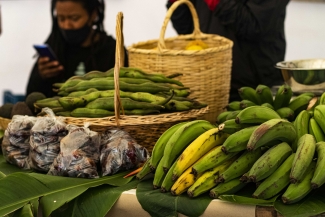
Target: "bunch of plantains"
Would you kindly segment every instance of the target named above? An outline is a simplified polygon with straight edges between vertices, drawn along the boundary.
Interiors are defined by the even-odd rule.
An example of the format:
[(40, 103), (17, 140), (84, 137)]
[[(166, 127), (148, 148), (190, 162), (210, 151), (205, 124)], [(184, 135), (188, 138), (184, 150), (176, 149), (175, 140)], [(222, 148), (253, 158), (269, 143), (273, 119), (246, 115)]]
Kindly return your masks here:
[[(179, 195), (186, 192), (191, 197), (196, 197), (206, 192), (213, 198), (217, 198), (221, 195), (228, 194), (235, 194), (249, 184), (256, 187), (251, 197), (262, 199), (269, 199), (279, 194), (282, 196), (283, 203), (287, 204), (296, 203), (308, 195), (313, 189), (317, 189), (325, 183), (325, 92), (312, 107), (304, 103), (294, 106), (299, 101), (299, 97), (308, 96), (309, 102), (313, 96), (308, 93), (302, 94), (294, 99), (282, 97), (290, 91), (289, 86), (283, 85), (274, 100), (270, 97), (268, 103), (278, 109), (291, 106), (292, 115), (296, 114), (290, 122), (287, 116), (283, 116), (269, 106), (257, 105), (248, 106), (221, 123), (217, 126), (203, 120), (198, 120), (176, 124), (164, 132), (157, 141), (152, 152), (152, 156), (144, 165), (142, 169), (137, 175), (137, 179), (144, 179), (149, 173), (154, 173), (153, 188), (160, 188), (162, 192), (170, 192), (174, 195)], [(255, 93), (255, 100), (260, 98)], [(259, 105), (264, 103), (260, 100)]]
[[(167, 77), (162, 74), (148, 74), (139, 69), (135, 68), (121, 67), (119, 74), (119, 89), (120, 101), (125, 115), (142, 115), (155, 114), (167, 112), (184, 111), (203, 108), (207, 105), (196, 100), (188, 98), (190, 91), (189, 87), (184, 87), (182, 83), (174, 78), (182, 75), (178, 73)], [(57, 92), (57, 97), (43, 99), (36, 102), (34, 105), (36, 109), (41, 109), (45, 107), (51, 108), (56, 115), (64, 116), (98, 118), (110, 116), (114, 115), (114, 96), (115, 92), (114, 73), (114, 69), (111, 69), (106, 72), (94, 71), (89, 72), (82, 76), (76, 76), (72, 77), (63, 83), (55, 83), (53, 86), (53, 91)]]

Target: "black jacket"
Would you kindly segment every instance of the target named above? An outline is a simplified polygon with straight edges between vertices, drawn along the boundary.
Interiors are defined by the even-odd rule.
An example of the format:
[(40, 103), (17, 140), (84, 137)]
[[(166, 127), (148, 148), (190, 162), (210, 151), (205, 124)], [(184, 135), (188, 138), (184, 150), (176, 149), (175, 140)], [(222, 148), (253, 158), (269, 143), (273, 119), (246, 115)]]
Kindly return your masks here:
[[(85, 73), (93, 70), (106, 71), (114, 67), (115, 63), (115, 55), (116, 41), (112, 37), (105, 34), (101, 34), (100, 40), (95, 43), (93, 48), (89, 47), (69, 46), (65, 46), (64, 55), (58, 55), (60, 64), (63, 64), (64, 70), (59, 76), (48, 79), (43, 79), (39, 74), (37, 63), (37, 61), (34, 65), (28, 82), (26, 94), (27, 95), (35, 91), (44, 93), (47, 97), (51, 97), (57, 95), (52, 89), (52, 85), (55, 83), (64, 82), (69, 78), (75, 75), (75, 72), (80, 62), (83, 62), (85, 65)], [(125, 53), (125, 61), (124, 65), (128, 67), (128, 59)]]
[[(239, 100), (238, 89), (243, 86), (249, 86), (255, 89), (258, 84), (264, 84), (270, 86), (283, 84), (283, 79), (280, 71), (273, 66), (278, 62), (284, 60), (286, 45), (284, 30), (284, 23), (287, 5), (290, 0), (221, 0), (214, 11), (210, 11), (204, 0), (191, 0), (197, 11), (200, 23), (200, 28), (203, 33), (217, 34), (228, 38), (234, 42), (233, 51), (233, 59), (231, 85), (230, 100)], [(181, 5), (176, 9), (171, 18), (173, 26), (179, 34), (190, 34), (193, 30), (193, 24), (190, 12), (186, 5)], [(172, 5), (168, 2), (167, 6), (168, 8)]]

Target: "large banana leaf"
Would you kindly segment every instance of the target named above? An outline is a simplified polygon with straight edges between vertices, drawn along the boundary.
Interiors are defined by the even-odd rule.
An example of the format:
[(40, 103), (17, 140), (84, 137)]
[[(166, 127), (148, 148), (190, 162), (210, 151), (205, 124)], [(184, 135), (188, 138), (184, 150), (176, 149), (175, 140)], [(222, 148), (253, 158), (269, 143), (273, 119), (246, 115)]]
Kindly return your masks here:
[(86, 217), (101, 216), (105, 216), (119, 198), (123, 191), (129, 190), (134, 188), (138, 185), (139, 181), (135, 180), (127, 184), (119, 187), (114, 187), (106, 185), (102, 185), (97, 187), (88, 189), (87, 191), (72, 201), (60, 208), (55, 211), (50, 215), (53, 217), (60, 217), (81, 216)]
[(179, 196), (173, 196), (169, 193), (161, 193), (159, 189), (154, 191), (152, 188), (152, 179), (150, 179), (139, 183), (137, 189), (136, 194), (137, 198), (143, 209), (147, 211), (151, 216), (160, 217), (166, 217), (166, 216), (170, 217), (174, 216), (176, 217), (179, 215), (176, 213), (181, 213), (187, 216), (198, 216), (202, 215), (205, 210), (210, 203), (212, 199), (205, 195), (201, 197), (194, 199), (189, 198), (185, 193)]
[[(33, 173), (13, 173), (4, 178), (0, 179), (0, 216), (5, 215), (23, 206), (29, 202), (43, 196), (47, 196), (52, 198), (52, 201), (44, 199), (43, 205), (45, 208), (45, 212), (50, 213), (57, 208), (56, 202), (63, 204), (70, 201), (90, 187), (98, 186), (104, 184), (108, 184), (116, 186), (120, 186), (129, 182), (133, 178), (124, 179), (123, 176), (129, 172), (120, 173), (112, 176), (103, 177), (96, 179), (88, 179), (74, 178), (60, 177), (41, 174)], [(62, 198), (60, 194), (65, 194), (67, 198)], [(66, 192), (74, 192), (70, 195)]]
[(234, 195), (223, 195), (219, 196), (219, 199), (224, 200), (230, 202), (242, 204), (251, 205), (271, 206), (273, 206), (273, 203), (276, 201), (277, 197), (277, 196), (274, 197), (268, 200), (256, 199), (251, 196), (255, 190), (256, 188), (254, 183), (250, 183), (247, 185), (241, 190)]
[(325, 188), (324, 184), (321, 188), (314, 190), (310, 193), (302, 200), (296, 203), (290, 205), (286, 205), (281, 202), (283, 201), (277, 200), (274, 204), (274, 206), (276, 210), (284, 216), (287, 217), (305, 217), (317, 215), (325, 212)]
[(32, 206), (29, 204), (27, 204), (21, 208), (10, 215), (8, 216), (11, 217), (34, 217), (32, 210)]

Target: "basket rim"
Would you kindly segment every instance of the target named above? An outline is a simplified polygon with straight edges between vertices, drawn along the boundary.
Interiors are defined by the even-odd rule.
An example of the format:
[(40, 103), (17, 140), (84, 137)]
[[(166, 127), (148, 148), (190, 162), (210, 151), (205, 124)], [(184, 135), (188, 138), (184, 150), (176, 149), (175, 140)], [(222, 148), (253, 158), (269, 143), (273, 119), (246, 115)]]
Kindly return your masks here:
[(222, 41), (226, 43), (225, 45), (221, 45), (217, 47), (211, 47), (201, 50), (180, 50), (166, 49), (162, 49), (160, 52), (157, 48), (156, 50), (152, 49), (145, 49), (137, 48), (138, 46), (142, 46), (151, 43), (156, 43), (158, 44), (159, 39), (154, 39), (135, 43), (128, 47), (127, 48), (128, 52), (139, 53), (147, 54), (168, 55), (188, 55), (190, 56), (194, 54), (204, 54), (223, 51), (233, 47), (233, 43), (234, 42), (229, 39), (219, 35), (211, 34), (202, 34), (202, 36), (194, 38), (192, 34), (188, 35), (181, 35), (173, 37), (167, 38), (166, 37), (165, 41), (173, 41), (179, 39), (185, 40), (198, 39), (204, 39), (209, 38), (213, 40), (220, 41)]
[[(151, 125), (155, 124), (155, 125), (173, 122), (184, 121), (189, 119), (198, 118), (202, 116), (208, 112), (209, 106), (199, 109), (192, 109), (188, 111), (165, 113), (157, 115), (145, 115), (141, 116), (135, 115), (121, 115), (118, 120), (119, 122), (119, 127), (139, 125), (139, 126), (144, 125)], [(68, 124), (76, 124), (76, 122), (80, 122), (79, 126), (85, 123), (89, 124), (89, 127), (109, 127), (111, 126), (118, 127), (115, 116), (108, 116), (110, 117), (98, 118), (93, 118), (71, 117), (63, 117), (65, 122)]]

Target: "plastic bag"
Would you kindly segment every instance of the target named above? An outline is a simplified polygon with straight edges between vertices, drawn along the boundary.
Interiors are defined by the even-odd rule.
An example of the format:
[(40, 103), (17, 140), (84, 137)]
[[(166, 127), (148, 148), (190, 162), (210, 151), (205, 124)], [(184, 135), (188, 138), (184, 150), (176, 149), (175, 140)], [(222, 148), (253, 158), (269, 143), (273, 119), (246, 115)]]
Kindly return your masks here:
[(122, 130), (115, 129), (113, 130), (106, 131), (102, 134), (102, 138), (101, 142), (102, 146), (100, 157), (100, 163), (102, 170), (102, 175), (104, 176), (109, 175), (113, 175), (119, 171), (123, 171), (131, 169), (138, 167), (143, 163), (149, 158), (149, 154), (147, 150), (143, 147), (138, 144), (128, 133)]
[(34, 125), (37, 119), (36, 117), (18, 115), (14, 115), (5, 132), (2, 144), (2, 150), (4, 157), (6, 161), (21, 168), (26, 169), (30, 169), (28, 162), (29, 151), (30, 147), (30, 130)]
[(31, 168), (42, 172), (48, 172), (54, 160), (60, 152), (60, 142), (63, 137), (67, 135), (66, 125), (63, 118), (56, 118), (54, 112), (49, 108), (44, 108), (42, 111), (46, 113), (49, 116), (39, 117), (34, 125), (31, 130), (30, 145), (29, 160), (29, 164)]
[(99, 161), (100, 137), (98, 133), (90, 130), (88, 127), (79, 127), (71, 125), (66, 125), (69, 132), (68, 135), (63, 138), (60, 143), (60, 153), (55, 159), (49, 170), (48, 174), (51, 175), (86, 178), (98, 178), (97, 165)]

